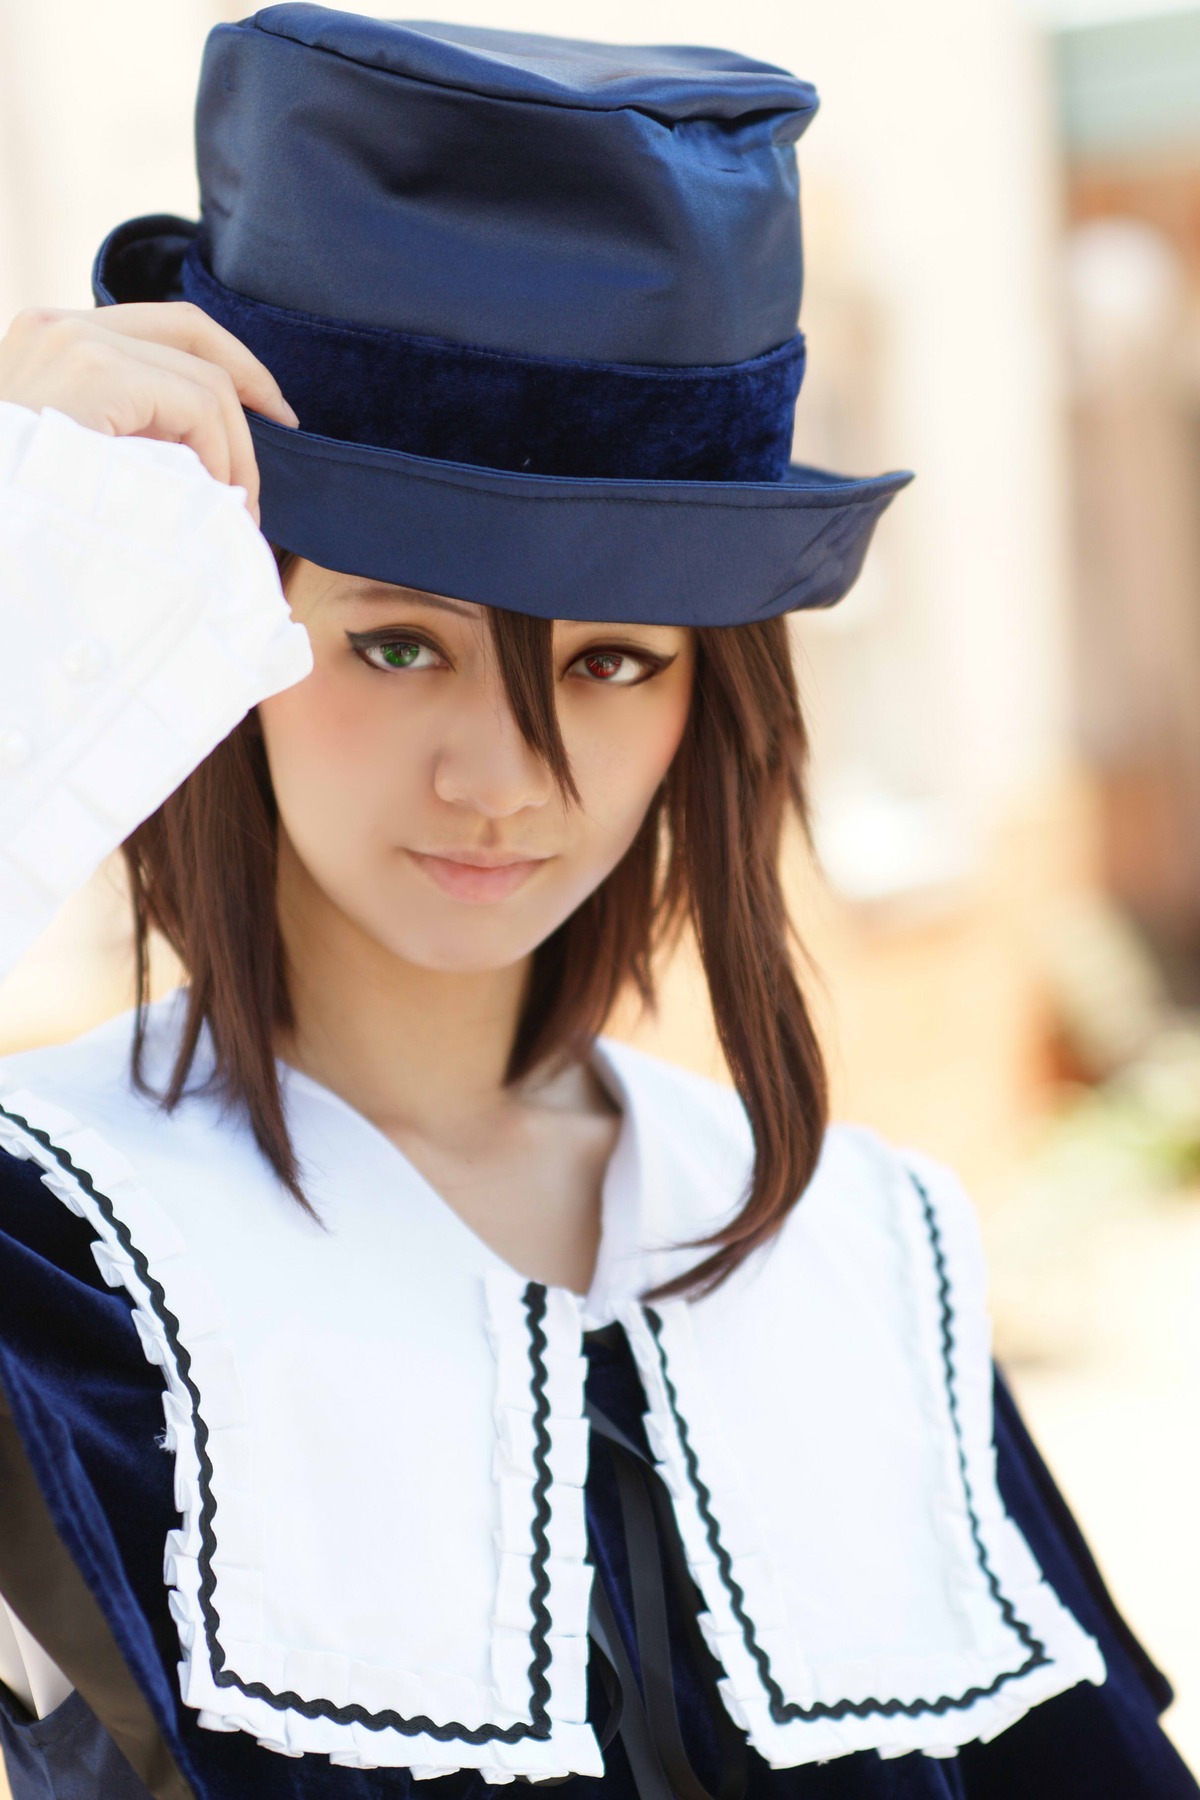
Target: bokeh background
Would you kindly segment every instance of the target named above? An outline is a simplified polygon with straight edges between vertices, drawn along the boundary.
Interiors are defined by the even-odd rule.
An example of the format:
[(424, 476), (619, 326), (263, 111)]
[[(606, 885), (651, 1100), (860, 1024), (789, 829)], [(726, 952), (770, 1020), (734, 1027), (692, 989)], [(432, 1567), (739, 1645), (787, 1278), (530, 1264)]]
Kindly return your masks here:
[[(949, 1158), (975, 1188), (989, 1238), (998, 1353), (1126, 1613), (1179, 1688), (1167, 1727), (1200, 1767), (1200, 763), (1200, 5), (1105, 0), (744, 0), (480, 0), (437, 0), (439, 17), (628, 41), (718, 42), (788, 66), (819, 86), (824, 110), (800, 146), (809, 270), (803, 313), (811, 360), (796, 431), (800, 456), (858, 472), (910, 465), (920, 477), (885, 520), (866, 575), (840, 610), (796, 622), (794, 639), (815, 740), (816, 857), (795, 844), (788, 872), (833, 1065), (838, 1111)], [(141, 211), (195, 212), (189, 109), (204, 32), (234, 10), (210, 0), (0, 0), (0, 320), (28, 302), (86, 306), (91, 252), (113, 222)], [(119, 880), (105, 870), (0, 991), (0, 1049), (64, 1036), (129, 1002), (129, 975)], [(678, 1060), (721, 1072), (694, 964), (686, 948), (665, 975), (659, 1018), (617, 1024)]]

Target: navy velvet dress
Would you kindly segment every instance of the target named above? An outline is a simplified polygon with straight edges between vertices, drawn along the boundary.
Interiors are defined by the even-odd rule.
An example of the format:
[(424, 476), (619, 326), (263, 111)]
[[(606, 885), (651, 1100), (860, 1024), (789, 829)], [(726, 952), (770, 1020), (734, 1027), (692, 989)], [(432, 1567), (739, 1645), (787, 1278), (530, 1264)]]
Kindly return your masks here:
[[(591, 1717), (605, 1747), (606, 1776), (553, 1783), (562, 1800), (688, 1800), (745, 1793), (757, 1800), (1195, 1800), (1200, 1790), (1157, 1723), (1171, 1690), (1119, 1616), (1075, 1524), (1024, 1428), (1003, 1381), (996, 1386), (996, 1441), (1001, 1495), (1055, 1591), (1101, 1646), (1109, 1676), (1102, 1688), (1085, 1683), (1037, 1707), (989, 1744), (969, 1744), (955, 1757), (850, 1755), (826, 1764), (773, 1771), (733, 1733), (712, 1687), (715, 1672), (694, 1623), (696, 1603), (667, 1507), (661, 1505), (642, 1427), (643, 1395), (630, 1353), (617, 1328), (588, 1336), (588, 1406), (594, 1433), (586, 1505), (597, 1581), (599, 1639), (589, 1677)], [(144, 1357), (126, 1298), (99, 1279), (85, 1223), (48, 1198), (35, 1167), (0, 1156), (0, 1382), (60, 1534), (102, 1605), (116, 1641), (197, 1800), (480, 1800), (490, 1790), (474, 1772), (416, 1783), (405, 1770), (356, 1771), (312, 1755), (293, 1760), (262, 1749), (246, 1734), (203, 1731), (177, 1697), (178, 1644), (162, 1574), (163, 1538), (175, 1522), (171, 1460), (158, 1446), (162, 1422), (160, 1378)], [(147, 1800), (147, 1791), (77, 1692), (40, 1722), (0, 1686), (0, 1732), (15, 1800)]]

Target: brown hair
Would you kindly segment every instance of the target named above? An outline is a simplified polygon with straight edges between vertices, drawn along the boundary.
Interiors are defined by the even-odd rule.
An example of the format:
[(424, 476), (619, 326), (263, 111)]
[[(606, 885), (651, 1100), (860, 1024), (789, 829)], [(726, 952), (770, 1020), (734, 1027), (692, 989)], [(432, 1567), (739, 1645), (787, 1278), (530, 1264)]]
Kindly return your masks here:
[[(628, 984), (652, 1004), (654, 955), (690, 921), (698, 943), (721, 1045), (753, 1130), (756, 1153), (749, 1189), (734, 1220), (696, 1246), (710, 1252), (685, 1276), (657, 1293), (709, 1291), (776, 1231), (813, 1176), (827, 1120), (827, 1086), (820, 1048), (793, 964), (794, 947), (779, 876), (781, 839), (789, 813), (807, 823), (803, 777), (807, 746), (784, 618), (698, 631), (694, 692), (682, 743), (631, 847), (615, 870), (536, 952), (507, 1072), (513, 1081), (553, 1056), (582, 1053)], [(298, 1200), (307, 1205), (286, 1125), (275, 1057), (276, 1032), (291, 1025), (287, 975), (275, 904), (277, 815), (258, 718), (251, 713), (124, 844), (133, 897), (139, 1006), (133, 1068), (141, 1081), (144, 1011), (149, 996), (149, 937), (159, 930), (189, 974), (186, 1024), (164, 1104), (173, 1108), (185, 1091), (203, 1026), (212, 1035), (216, 1085), (232, 1102), (244, 1104), (263, 1155)], [(521, 732), (569, 795), (575, 794), (553, 699), (550, 622), (496, 608), (487, 615), (508, 698)]]

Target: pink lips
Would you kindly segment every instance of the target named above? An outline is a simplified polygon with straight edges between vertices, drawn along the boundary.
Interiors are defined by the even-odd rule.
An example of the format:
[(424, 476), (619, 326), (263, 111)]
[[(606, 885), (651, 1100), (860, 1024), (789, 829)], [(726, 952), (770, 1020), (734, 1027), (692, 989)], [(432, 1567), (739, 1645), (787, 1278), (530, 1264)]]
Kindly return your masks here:
[(484, 903), (503, 899), (515, 892), (547, 858), (525, 859), (490, 857), (486, 852), (464, 851), (445, 856), (408, 850), (407, 854), (443, 892), (458, 900), (476, 903)]

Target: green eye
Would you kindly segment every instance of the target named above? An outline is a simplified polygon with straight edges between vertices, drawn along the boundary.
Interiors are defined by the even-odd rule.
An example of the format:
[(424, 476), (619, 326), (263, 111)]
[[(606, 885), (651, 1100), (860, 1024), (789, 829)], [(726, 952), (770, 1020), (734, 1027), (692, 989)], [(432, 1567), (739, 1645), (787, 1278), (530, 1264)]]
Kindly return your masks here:
[(395, 668), (406, 668), (411, 666), (420, 655), (422, 646), (412, 642), (386, 644), (378, 646), (379, 653), (388, 665)]
[(393, 635), (402, 628), (399, 624), (389, 629), (364, 633), (346, 632), (346, 639), (356, 655), (369, 666), (381, 672), (445, 669), (449, 666), (448, 660), (437, 647), (419, 638)]

